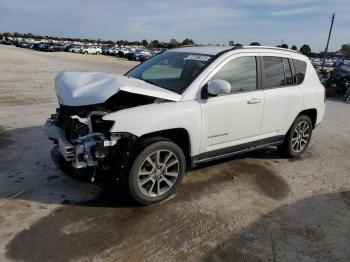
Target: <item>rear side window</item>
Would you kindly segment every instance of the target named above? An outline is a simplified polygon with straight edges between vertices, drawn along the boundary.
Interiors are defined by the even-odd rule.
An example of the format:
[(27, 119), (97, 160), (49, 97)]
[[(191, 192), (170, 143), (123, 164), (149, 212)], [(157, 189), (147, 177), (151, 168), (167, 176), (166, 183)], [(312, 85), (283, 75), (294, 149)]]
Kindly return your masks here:
[(301, 84), (303, 81), (305, 77), (306, 69), (306, 62), (300, 60), (294, 59), (293, 60), (294, 67), (296, 78), (297, 84)]
[(226, 63), (212, 78), (212, 80), (216, 79), (220, 79), (228, 81), (231, 85), (231, 93), (246, 92), (251, 91), (255, 91), (257, 87), (257, 78), (256, 63), (256, 59), (253, 55), (252, 57), (242, 57), (236, 58)]
[(272, 57), (267, 56), (263, 57), (263, 63), (264, 71), (263, 69), (264, 75), (263, 73), (264, 81), (264, 88), (266, 89), (284, 86), (285, 84), (284, 66), (283, 59), (280, 57)]

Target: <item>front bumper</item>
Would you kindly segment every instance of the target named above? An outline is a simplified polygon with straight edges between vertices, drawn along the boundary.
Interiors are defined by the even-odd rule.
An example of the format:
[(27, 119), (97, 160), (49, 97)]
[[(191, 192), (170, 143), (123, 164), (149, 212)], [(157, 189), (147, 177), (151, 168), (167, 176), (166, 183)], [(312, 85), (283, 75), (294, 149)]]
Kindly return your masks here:
[(100, 162), (107, 156), (108, 152), (108, 147), (112, 147), (117, 143), (118, 137), (113, 137), (109, 140), (101, 133), (91, 133), (85, 136), (79, 137), (73, 144), (66, 138), (64, 130), (56, 125), (51, 119), (48, 119), (44, 125), (43, 129), (49, 139), (54, 140), (57, 144), (57, 150), (63, 157), (66, 161), (71, 162), (73, 167), (77, 169), (95, 166)]
[(49, 119), (48, 119), (44, 125), (43, 128), (44, 131), (50, 140), (51, 139), (57, 141), (58, 149), (58, 150), (63, 157), (68, 161), (73, 161), (75, 158), (75, 151), (74, 147), (67, 139), (65, 135), (65, 133), (63, 129), (57, 126)]

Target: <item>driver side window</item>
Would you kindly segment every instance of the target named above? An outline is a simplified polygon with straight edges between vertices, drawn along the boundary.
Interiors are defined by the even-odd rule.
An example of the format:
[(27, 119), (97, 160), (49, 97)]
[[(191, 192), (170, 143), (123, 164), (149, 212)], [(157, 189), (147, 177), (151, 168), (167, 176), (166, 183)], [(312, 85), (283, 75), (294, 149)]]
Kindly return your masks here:
[(257, 69), (256, 58), (253, 56), (250, 57), (249, 56), (245, 57), (241, 57), (233, 59), (225, 64), (210, 80), (219, 79), (225, 80), (231, 84), (231, 93), (236, 93), (254, 91), (257, 89)]

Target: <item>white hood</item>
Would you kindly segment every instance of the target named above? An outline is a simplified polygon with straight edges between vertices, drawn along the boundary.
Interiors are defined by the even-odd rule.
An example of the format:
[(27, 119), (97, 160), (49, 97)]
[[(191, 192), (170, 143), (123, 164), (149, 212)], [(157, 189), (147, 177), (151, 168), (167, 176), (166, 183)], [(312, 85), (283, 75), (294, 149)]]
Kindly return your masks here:
[(92, 73), (78, 72), (64, 72), (59, 74), (58, 74), (55, 80), (55, 88), (60, 104), (70, 106), (78, 106), (96, 104), (102, 103), (115, 94), (120, 90), (132, 93), (140, 94), (148, 96), (160, 98), (173, 101), (180, 101), (181, 95), (154, 85), (145, 82), (141, 80), (125, 76), (120, 76), (112, 74), (91, 72)]

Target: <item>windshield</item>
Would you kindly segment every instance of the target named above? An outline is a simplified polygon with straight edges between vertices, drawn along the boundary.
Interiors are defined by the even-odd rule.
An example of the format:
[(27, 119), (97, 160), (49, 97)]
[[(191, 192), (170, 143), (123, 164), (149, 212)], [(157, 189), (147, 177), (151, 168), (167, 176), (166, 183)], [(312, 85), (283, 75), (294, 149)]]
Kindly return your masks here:
[(140, 79), (174, 92), (181, 94), (192, 80), (211, 62), (213, 57), (212, 55), (183, 52), (165, 52), (150, 59), (141, 64), (130, 71), (125, 75), (135, 78)]

